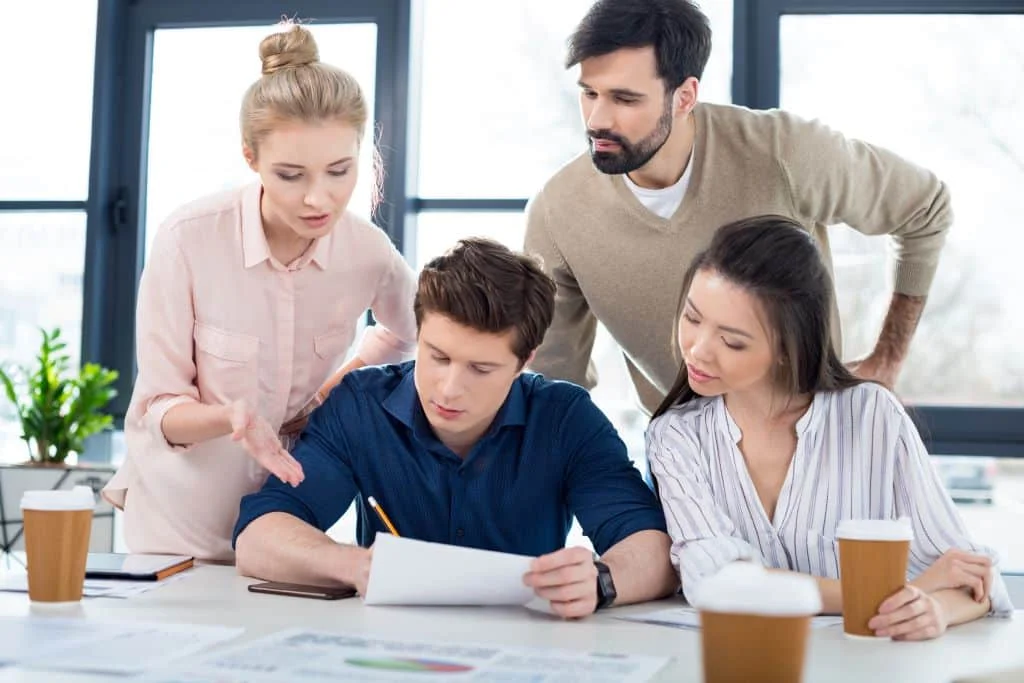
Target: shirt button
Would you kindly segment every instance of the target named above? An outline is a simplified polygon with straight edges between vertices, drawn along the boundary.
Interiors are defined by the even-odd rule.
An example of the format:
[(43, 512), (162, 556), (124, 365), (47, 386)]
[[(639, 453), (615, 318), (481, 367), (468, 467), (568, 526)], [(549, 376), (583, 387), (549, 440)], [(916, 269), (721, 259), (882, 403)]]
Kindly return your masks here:
[(456, 532), (456, 537), (461, 539), (465, 536), (464, 531), (462, 528), (458, 528)]

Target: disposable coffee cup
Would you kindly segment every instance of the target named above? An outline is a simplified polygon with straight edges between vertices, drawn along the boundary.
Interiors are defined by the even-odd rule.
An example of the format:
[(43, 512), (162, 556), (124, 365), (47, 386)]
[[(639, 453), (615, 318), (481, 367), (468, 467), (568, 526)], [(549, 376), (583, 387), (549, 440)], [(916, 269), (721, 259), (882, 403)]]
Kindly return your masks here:
[(909, 550), (914, 533), (908, 519), (895, 520), (846, 520), (840, 523), (837, 533), (839, 548), (840, 573), (843, 607), (843, 622), (844, 632), (848, 637), (877, 638), (867, 624), (878, 612), (881, 603), (906, 585)]
[(726, 566), (701, 583), (694, 605), (700, 611), (704, 683), (733, 683), (737, 681), (752, 683), (798, 683), (802, 682), (811, 618), (822, 610), (820, 593), (813, 577), (792, 573), (772, 572), (749, 562), (737, 562)]
[(93, 511), (95, 500), (91, 488), (77, 485), (73, 490), (45, 491), (26, 491), (21, 499), (27, 560), (29, 599), (33, 602), (52, 604), (69, 603), (73, 604), (81, 600), (83, 590)]

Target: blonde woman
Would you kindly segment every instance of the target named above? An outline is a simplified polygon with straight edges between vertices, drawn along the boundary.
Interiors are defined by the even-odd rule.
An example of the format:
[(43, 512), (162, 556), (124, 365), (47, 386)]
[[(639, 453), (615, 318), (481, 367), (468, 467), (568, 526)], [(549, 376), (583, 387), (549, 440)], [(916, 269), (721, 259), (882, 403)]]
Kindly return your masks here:
[[(303, 470), (282, 445), (281, 427), (291, 431), (347, 371), (359, 366), (402, 361), (411, 354), (415, 341), (414, 274), (380, 229), (349, 212), (368, 115), (366, 102), (358, 83), (344, 71), (320, 62), (313, 35), (300, 25), (289, 24), (261, 41), (262, 76), (244, 94), (240, 119), (244, 159), (260, 178), (254, 184), (189, 203), (172, 214), (160, 227), (140, 282), (136, 331), (138, 375), (125, 423), (127, 459), (103, 493), (124, 512), (124, 536), (131, 552), (178, 553), (215, 561), (233, 561), (231, 534), (242, 496), (257, 491), (270, 474), (295, 487), (303, 480)], [(370, 308), (379, 324), (367, 329), (351, 360), (339, 369), (352, 343), (357, 321)]]

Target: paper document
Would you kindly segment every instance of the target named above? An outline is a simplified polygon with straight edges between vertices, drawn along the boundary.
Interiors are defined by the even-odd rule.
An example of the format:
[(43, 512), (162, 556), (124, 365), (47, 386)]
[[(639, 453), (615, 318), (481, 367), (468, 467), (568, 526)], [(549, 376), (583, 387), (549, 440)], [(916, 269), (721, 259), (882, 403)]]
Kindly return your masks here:
[[(126, 599), (131, 598), (189, 576), (188, 572), (182, 572), (158, 581), (143, 582), (131, 580), (97, 579), (86, 579), (83, 588), (83, 597), (87, 598), (102, 597)], [(0, 591), (28, 593), (27, 574), (21, 573), (11, 573), (0, 576)]]
[(639, 683), (649, 680), (668, 662), (668, 658), (504, 647), (480, 644), (450, 644), (377, 638), (357, 634), (292, 629), (219, 653), (214, 653), (166, 674), (153, 672), (141, 679), (132, 679), (141, 683), (265, 683), (271, 681), (298, 683), (364, 681), (454, 680), (511, 683), (563, 683), (567, 681), (588, 681), (592, 683)]
[(158, 624), (139, 622), (108, 622), (82, 618), (31, 617), (0, 617), (0, 664), (47, 670), (133, 674), (168, 665), (174, 659), (194, 654), (209, 646), (235, 638), (243, 632), (242, 628), (211, 627), (192, 624)]
[[(701, 627), (699, 613), (694, 607), (677, 607), (623, 616), (617, 616), (618, 619), (660, 625), (689, 630), (700, 630)], [(812, 618), (811, 628), (822, 628), (842, 624), (842, 616), (817, 616)]]
[(373, 557), (365, 600), (366, 605), (443, 605), (447, 606), (508, 605), (524, 605), (534, 598), (533, 590), (523, 584), (523, 576), (528, 572), (532, 557), (427, 542), (397, 537), (378, 532), (373, 548)]

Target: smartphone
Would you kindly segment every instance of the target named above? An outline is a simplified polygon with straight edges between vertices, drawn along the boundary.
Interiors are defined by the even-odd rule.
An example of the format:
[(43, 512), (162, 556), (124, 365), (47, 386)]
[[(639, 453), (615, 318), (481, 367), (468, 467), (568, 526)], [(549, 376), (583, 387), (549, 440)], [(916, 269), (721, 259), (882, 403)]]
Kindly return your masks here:
[(338, 600), (356, 596), (356, 589), (349, 587), (327, 587), (277, 582), (266, 582), (248, 585), (249, 592), (294, 596), (325, 600)]

